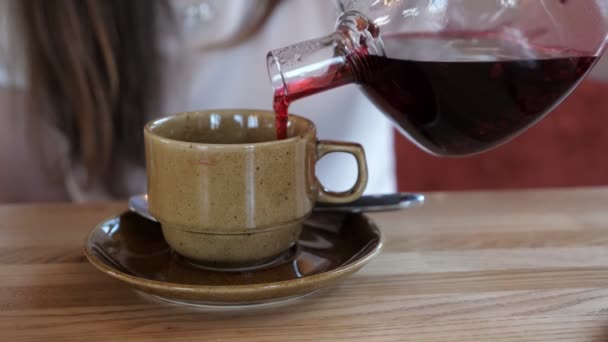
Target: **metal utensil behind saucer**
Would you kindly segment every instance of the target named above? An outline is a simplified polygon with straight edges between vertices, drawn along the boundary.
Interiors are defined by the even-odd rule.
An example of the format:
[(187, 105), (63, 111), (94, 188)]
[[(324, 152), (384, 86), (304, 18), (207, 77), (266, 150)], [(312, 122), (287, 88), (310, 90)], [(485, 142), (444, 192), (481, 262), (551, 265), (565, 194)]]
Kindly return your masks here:
[[(343, 204), (335, 204), (317, 203), (313, 209), (316, 212), (324, 211), (345, 212), (372, 212), (397, 210), (414, 206), (419, 205), (424, 203), (424, 195), (412, 193), (392, 193), (394, 194), (372, 195), (365, 195), (355, 201)], [(131, 196), (129, 202), (129, 210), (138, 214), (143, 217), (156, 222), (157, 220), (149, 213), (148, 206), (148, 200), (146, 194)]]

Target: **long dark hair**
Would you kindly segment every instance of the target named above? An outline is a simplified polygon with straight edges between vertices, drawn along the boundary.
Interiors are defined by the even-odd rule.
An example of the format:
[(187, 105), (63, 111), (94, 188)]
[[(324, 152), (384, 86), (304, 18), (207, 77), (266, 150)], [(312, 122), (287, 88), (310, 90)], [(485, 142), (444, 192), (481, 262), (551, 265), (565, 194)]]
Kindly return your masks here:
[(59, 1), (37, 0), (17, 1), (22, 31), (25, 35), (31, 110), (37, 116), (36, 120), (48, 120), (67, 137), (72, 160), (79, 160), (84, 166), (90, 180), (106, 181), (112, 157), (119, 151), (132, 160), (140, 162), (143, 157), (143, 147), (142, 128), (146, 119), (154, 111), (161, 81), (160, 65), (159, 30), (170, 23), (168, 3), (164, 0), (65, 0)]
[[(37, 127), (36, 123), (44, 120), (55, 126), (67, 137), (72, 160), (83, 163), (89, 181), (104, 185), (108, 191), (112, 191), (109, 169), (114, 158), (118, 156), (143, 164), (143, 127), (147, 118), (162, 114), (157, 112), (162, 79), (161, 66), (160, 31), (164, 30), (170, 34), (177, 32), (173, 26), (179, 18), (174, 18), (168, 0), (23, 0), (16, 1), (20, 25), (25, 38), (29, 85), (33, 130)], [(237, 44), (257, 33), (281, 0), (270, 0), (258, 20), (251, 20), (245, 33), (222, 45)]]

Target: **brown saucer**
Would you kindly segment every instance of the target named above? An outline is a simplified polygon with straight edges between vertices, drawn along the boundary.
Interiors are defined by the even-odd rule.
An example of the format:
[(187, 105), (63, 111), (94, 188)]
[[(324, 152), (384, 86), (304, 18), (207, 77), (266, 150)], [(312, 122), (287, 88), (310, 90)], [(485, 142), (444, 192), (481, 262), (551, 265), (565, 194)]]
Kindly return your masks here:
[(379, 253), (382, 247), (381, 231), (363, 214), (317, 213), (307, 220), (297, 244), (283, 261), (262, 269), (232, 272), (202, 269), (192, 265), (171, 250), (164, 240), (159, 224), (145, 219), (134, 213), (126, 212), (101, 223), (92, 230), (85, 243), (85, 255), (92, 264), (101, 271), (130, 285), (136, 289), (169, 301), (192, 305), (233, 306), (274, 303), (301, 297), (328, 286), (357, 271)]

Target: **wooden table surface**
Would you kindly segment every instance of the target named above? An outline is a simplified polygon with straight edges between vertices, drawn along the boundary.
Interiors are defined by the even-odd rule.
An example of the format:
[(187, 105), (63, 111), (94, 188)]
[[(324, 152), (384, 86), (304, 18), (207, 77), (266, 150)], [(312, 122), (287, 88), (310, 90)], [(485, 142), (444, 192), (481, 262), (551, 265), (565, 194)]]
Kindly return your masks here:
[(354, 276), (337, 286), (288, 305), (244, 311), (207, 311), (152, 302), (138, 295), (125, 285), (98, 272), (85, 260), (81, 249), (85, 235), (97, 222), (126, 208), (124, 203), (78, 205), (60, 204), (0, 206), (0, 341), (272, 341), (385, 341), (605, 341), (608, 337), (608, 188), (516, 192), (440, 193), (430, 194), (424, 207), (372, 215), (386, 235), (386, 245), (382, 254)]

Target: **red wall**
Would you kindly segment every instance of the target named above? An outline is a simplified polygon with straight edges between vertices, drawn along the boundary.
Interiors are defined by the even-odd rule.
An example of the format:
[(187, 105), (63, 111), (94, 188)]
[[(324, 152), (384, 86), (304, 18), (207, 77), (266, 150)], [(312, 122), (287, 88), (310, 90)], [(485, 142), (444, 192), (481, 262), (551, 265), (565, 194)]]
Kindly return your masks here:
[(539, 123), (514, 140), (491, 151), (472, 157), (453, 159), (432, 157), (419, 150), (400, 135), (396, 135), (397, 168), (399, 189), (403, 191), (494, 189), (533, 187), (579, 186), (598, 185), (608, 184), (608, 155), (605, 151), (608, 145), (608, 84), (596, 81), (586, 80), (552, 113)]

